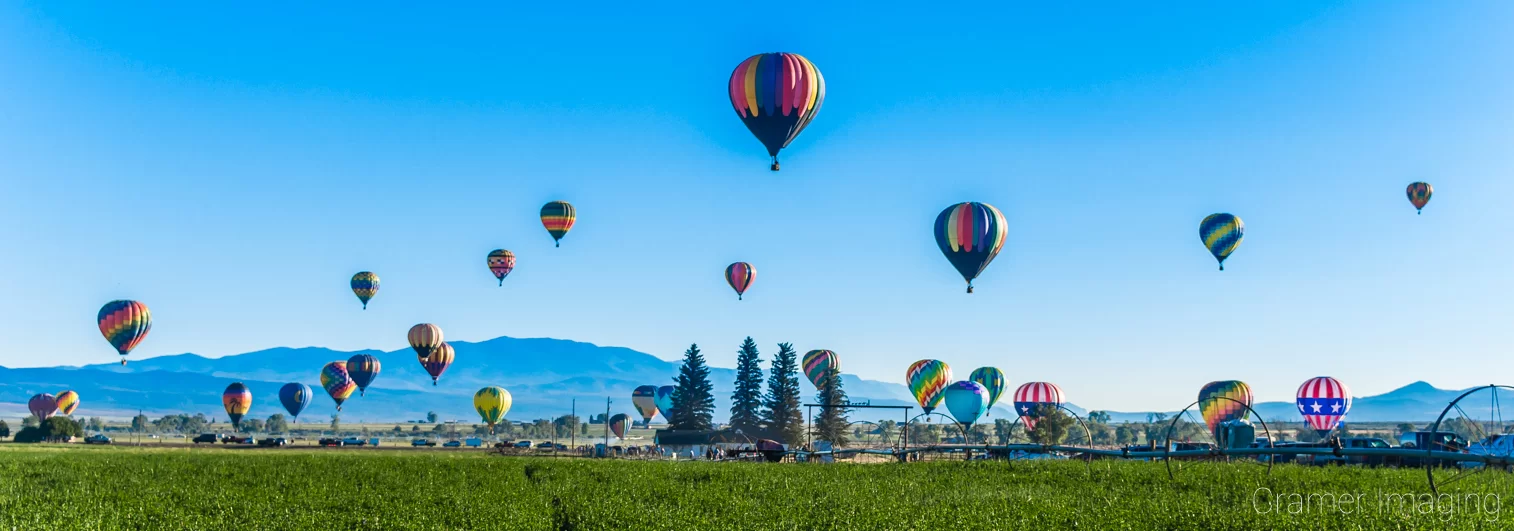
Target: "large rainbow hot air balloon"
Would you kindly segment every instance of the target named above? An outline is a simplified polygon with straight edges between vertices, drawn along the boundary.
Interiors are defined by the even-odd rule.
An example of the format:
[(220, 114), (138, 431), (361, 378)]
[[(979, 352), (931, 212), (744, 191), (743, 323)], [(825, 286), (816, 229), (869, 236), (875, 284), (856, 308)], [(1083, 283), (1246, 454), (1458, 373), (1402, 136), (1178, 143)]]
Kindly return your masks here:
[(241, 382), (236, 382), (231, 384), (224, 390), (222, 398), (224, 408), (235, 429), (239, 427), (240, 421), (249, 410), (252, 404), (252, 395), (249, 389)]
[(1201, 221), (1199, 232), (1202, 242), (1219, 263), (1219, 270), (1224, 271), (1223, 263), (1228, 257), (1240, 244), (1244, 233), (1244, 225), (1241, 219), (1231, 214), (1225, 213), (1217, 213), (1206, 217)]
[(947, 387), (943, 392), (944, 401), (948, 410), (956, 421), (964, 426), (965, 431), (988, 411), (989, 404), (987, 390), (980, 384), (970, 381), (958, 381)]
[(938, 360), (919, 360), (908, 367), (906, 375), (908, 386), (914, 396), (927, 414), (931, 413), (942, 401), (942, 393), (946, 387), (953, 379), (950, 367), (945, 363)]
[(56, 406), (59, 413), (66, 416), (71, 415), (78, 407), (80, 403), (79, 395), (75, 392), (71, 390), (66, 390), (56, 395)]
[(609, 420), (609, 430), (619, 439), (624, 440), (630, 423), (630, 417), (623, 413), (612, 415)]
[(152, 325), (151, 315), (145, 304), (129, 300), (114, 300), (104, 305), (97, 314), (98, 326), (102, 334), (122, 357), (121, 364), (126, 365), (125, 357), (145, 338)]
[(972, 281), (981, 274), (1003, 248), (1007, 232), (1007, 223), (1002, 213), (997, 208), (985, 203), (965, 202), (949, 206), (939, 214), (934, 224), (934, 234), (940, 250), (967, 283), (967, 293), (973, 293)]
[(1423, 209), (1431, 198), (1433, 192), (1433, 188), (1430, 184), (1423, 182), (1416, 182), (1409, 184), (1406, 190), (1407, 197), (1416, 208), (1417, 214), (1421, 214)]
[(1249, 415), (1249, 408), (1253, 402), (1252, 391), (1247, 383), (1232, 380), (1211, 382), (1202, 387), (1198, 395), (1198, 406), (1201, 414), (1210, 431), (1218, 438), (1217, 428), (1224, 422), (1247, 419)]
[(279, 399), (282, 405), (290, 414), (296, 422), (300, 414), (309, 406), (313, 399), (313, 394), (311, 388), (306, 385), (298, 383), (288, 383), (280, 388), (279, 395)]
[(492, 432), (496, 424), (504, 418), (512, 404), (512, 397), (508, 391), (500, 387), (490, 386), (481, 389), (474, 394), (473, 404), (482, 421), (486, 423)]
[(651, 419), (657, 414), (659, 409), (656, 402), (656, 386), (648, 385), (643, 385), (633, 389), (632, 400), (632, 404), (643, 418), (643, 425), (649, 424)]
[(673, 414), (673, 394), (676, 388), (673, 386), (669, 385), (656, 388), (655, 402), (660, 412), (667, 421), (671, 422)]
[(364, 271), (355, 274), (350, 281), (350, 286), (353, 292), (361, 302), (364, 310), (366, 309), (366, 305), (376, 294), (380, 286), (380, 281), (378, 276), (372, 272)]
[(435, 324), (422, 323), (413, 326), (408, 333), (408, 341), (417, 355), (419, 361), (423, 363), (432, 352), (444, 343), (442, 330)]
[(432, 377), (434, 386), (436, 385), (439, 378), (453, 362), (455, 357), (455, 351), (449, 344), (443, 343), (422, 361), (422, 365), (426, 372)]
[(741, 300), (745, 291), (749, 288), (755, 279), (755, 269), (751, 264), (744, 262), (737, 262), (728, 266), (725, 272), (725, 278), (734, 291), (738, 293), (738, 300)]
[(806, 58), (797, 54), (780, 52), (757, 54), (741, 62), (731, 74), (728, 85), (729, 99), (738, 116), (752, 133), (766, 148), (772, 160), (771, 171), (779, 171), (778, 152), (792, 142), (813, 119), (822, 105), (825, 97), (825, 81), (817, 67)]
[[(979, 384), (983, 386), (988, 395), (988, 408), (992, 407), (1002, 395), (1006, 384), (1004, 374), (1000, 369), (993, 367), (980, 367), (970, 373), (968, 380)], [(992, 415), (986, 409), (984, 415)]]
[(346, 367), (350, 377), (358, 387), (360, 396), (364, 395), (366, 389), (380, 373), (381, 365), (378, 359), (374, 356), (366, 354), (357, 354), (347, 360)]
[(45, 421), (55, 413), (57, 409), (57, 403), (56, 399), (53, 395), (46, 393), (42, 393), (31, 396), (27, 403), (28, 410), (32, 415), (36, 416), (39, 421)]
[(840, 369), (839, 356), (831, 350), (811, 350), (802, 357), (801, 364), (802, 369), (807, 378), (818, 389), (823, 388), (829, 371), (833, 369), (839, 373)]
[(343, 403), (357, 387), (347, 370), (345, 361), (333, 361), (324, 366), (320, 375), (320, 383), (336, 404), (336, 409), (340, 411)]
[(1349, 389), (1345, 384), (1334, 378), (1322, 376), (1309, 379), (1301, 385), (1296, 394), (1296, 402), (1300, 413), (1306, 421), (1320, 436), (1324, 437), (1339, 426), (1351, 408), (1353, 398)]
[(492, 274), (498, 279), (500, 287), (507, 275), (512, 271), (516, 263), (516, 258), (513, 252), (503, 249), (497, 249), (492, 251), (488, 254), (486, 259), (487, 265)]
[(1014, 397), (1014, 407), (1027, 429), (1033, 431), (1037, 420), (1041, 418), (1050, 408), (1058, 408), (1065, 401), (1065, 397), (1061, 389), (1054, 384), (1045, 382), (1030, 382), (1021, 385), (1016, 391)]
[(541, 208), (540, 217), (542, 224), (553, 238), (555, 246), (560, 246), (560, 241), (572, 228), (576, 220), (576, 209), (566, 201), (553, 201), (546, 204)]

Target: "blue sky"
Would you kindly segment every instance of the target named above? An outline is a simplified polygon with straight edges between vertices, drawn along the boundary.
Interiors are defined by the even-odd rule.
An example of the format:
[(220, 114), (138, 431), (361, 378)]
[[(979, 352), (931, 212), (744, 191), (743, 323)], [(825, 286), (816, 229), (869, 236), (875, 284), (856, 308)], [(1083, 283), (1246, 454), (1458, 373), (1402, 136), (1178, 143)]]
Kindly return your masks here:
[[(1255, 7), (1197, 3), (1090, 7), (998, 5), (934, 12), (904, 5), (823, 9), (765, 23), (745, 5), (459, 7), (431, 11), (400, 3), (355, 7), (181, 5), (142, 7), (41, 3), (0, 5), (0, 221), (3, 366), (112, 362), (93, 320), (105, 300), (134, 297), (153, 308), (155, 328), (133, 357), (189, 352), (217, 356), (282, 345), (398, 349), (414, 322), (437, 322), (451, 339), (554, 337), (636, 348), (670, 359), (697, 341), (716, 365), (731, 366), (739, 340), (751, 334), (769, 357), (778, 341), (839, 352), (846, 372), (896, 382), (917, 358), (942, 358), (962, 377), (978, 365), (1000, 366), (1011, 384), (1052, 380), (1084, 408), (1175, 410), (1212, 379), (1246, 379), (1263, 400), (1287, 399), (1307, 377), (1329, 374), (1370, 395), (1422, 378), (1444, 388), (1513, 379), (1510, 239), (1514, 131), (1514, 5), (1497, 2), (1277, 2)], [(828, 94), (817, 119), (784, 154), (783, 172), (768, 172), (765, 153), (730, 111), (723, 85), (738, 60), (766, 50), (804, 53), (824, 72)], [(930, 237), (931, 222), (943, 207), (966, 199), (994, 203), (1009, 219), (1008, 244), (969, 295)], [(1196, 237), (1200, 218), (1223, 210), (1244, 218), (1247, 238), (1220, 274)], [(539, 205), (555, 198), (576, 204), (580, 222), (557, 250), (536, 219)], [(723, 267), (738, 259), (756, 264), (758, 279), (743, 302), (722, 282)], [(365, 313), (345, 286), (359, 269), (378, 272), (384, 287)], [(496, 246), (515, 250), (520, 263), (501, 289), (485, 269), (484, 255)], [(1414, 179), (1432, 182), (1437, 193), (1423, 216), (1415, 216), (1402, 191)]]

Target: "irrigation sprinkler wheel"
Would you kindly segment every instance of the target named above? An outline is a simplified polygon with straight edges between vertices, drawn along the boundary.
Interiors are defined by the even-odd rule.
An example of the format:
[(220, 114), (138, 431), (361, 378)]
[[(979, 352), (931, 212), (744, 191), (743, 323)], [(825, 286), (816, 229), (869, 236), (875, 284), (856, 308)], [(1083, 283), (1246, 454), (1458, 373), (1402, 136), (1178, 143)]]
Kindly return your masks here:
[[(1022, 423), (1023, 418), (1017, 416), (1009, 428), (1009, 444), (1038, 444), (1028, 438), (1030, 429)], [(1061, 404), (1056, 407), (1071, 416), (1083, 430), (1087, 444), (1092, 445), (1091, 431), (1081, 417)], [(1092, 463), (1094, 456), (1091, 452), (1083, 452), (1083, 460), (1090, 480), (1095, 479)], [(1017, 458), (1010, 455), (1007, 460), (1012, 464)], [(1109, 466), (1100, 468), (1104, 471), (1109, 471)], [(1016, 427), (1022, 428), (1017, 432)], [(1048, 449), (1047, 454), (1051, 453)]]
[[(1272, 456), (1251, 458), (1241, 457), (1233, 459), (1226, 453), (1202, 419), (1193, 419), (1190, 414), (1200, 403), (1196, 400), (1171, 419), (1164, 439), (1163, 458), (1170, 480), (1176, 480), (1177, 472), (1181, 472), (1187, 461), (1164, 456), (1172, 451), (1175, 432), (1179, 421), (1185, 420), (1204, 427), (1203, 433), (1212, 446), (1208, 454), (1193, 461), (1206, 463), (1239, 461), (1250, 467), (1261, 469), (1263, 475), (1270, 476), (1273, 463)], [(1220, 396), (1211, 398), (1217, 400), (1229, 400), (1243, 406), (1250, 417), (1254, 417), (1260, 425), (1266, 438), (1268, 447), (1272, 446), (1274, 439), (1265, 421), (1250, 405), (1232, 398)]]
[[(1492, 482), (1506, 484), (1509, 480), (1508, 472), (1514, 472), (1514, 445), (1506, 441), (1501, 444), (1494, 443), (1495, 435), (1503, 438), (1514, 437), (1514, 422), (1506, 421), (1502, 415), (1500, 392), (1514, 391), (1514, 386), (1492, 384), (1467, 390), (1449, 403), (1428, 431), (1433, 434), (1441, 432), (1443, 427), (1450, 433), (1467, 438), (1465, 447), (1454, 440), (1448, 443), (1432, 436), (1424, 448), (1425, 455), (1418, 460), (1425, 469), (1431, 492), (1438, 496), (1442, 490), (1458, 485), (1462, 488), (1472, 488), (1480, 482), (1485, 487)], [(1497, 462), (1487, 464), (1468, 462), (1450, 463), (1431, 457), (1434, 451), (1470, 453), (1500, 458)], [(1486, 421), (1467, 411), (1469, 407), (1476, 411), (1475, 400), (1468, 399), (1482, 391), (1487, 391), (1489, 401)], [(1456, 416), (1447, 418), (1455, 410)], [(1465, 400), (1467, 407), (1462, 407)]]

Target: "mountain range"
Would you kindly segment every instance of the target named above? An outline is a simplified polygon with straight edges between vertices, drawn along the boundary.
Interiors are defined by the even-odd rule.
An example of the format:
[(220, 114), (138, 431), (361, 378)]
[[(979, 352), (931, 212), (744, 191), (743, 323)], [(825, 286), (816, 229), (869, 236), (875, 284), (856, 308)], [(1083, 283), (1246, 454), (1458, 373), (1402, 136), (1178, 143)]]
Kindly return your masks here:
[[(348, 398), (341, 413), (344, 422), (398, 422), (421, 419), (434, 410), (444, 419), (476, 422), (470, 396), (481, 387), (497, 384), (509, 390), (515, 401), (507, 417), (517, 421), (569, 414), (575, 400), (578, 414), (583, 417), (604, 412), (606, 396), (612, 400), (611, 413), (636, 414), (630, 402), (631, 390), (640, 385), (671, 385), (679, 365), (636, 350), (555, 339), (502, 337), (480, 342), (451, 342), (457, 359), (434, 387), (410, 350), (345, 352), (322, 348), (276, 348), (217, 358), (189, 354), (169, 355), (119, 364), (13, 369), (0, 367), (0, 416), (23, 416), (27, 399), (34, 394), (72, 389), (81, 395), (81, 405), (75, 416), (130, 417), (140, 411), (154, 417), (171, 413), (203, 413), (213, 418), (224, 417), (219, 394), (232, 382), (241, 381), (253, 391), (254, 403), (249, 415), (259, 418), (284, 411), (277, 399), (277, 389), (289, 381), (309, 384), (318, 397), (302, 416), (306, 421), (326, 422), (336, 409), (319, 385), (318, 374), (324, 363), (371, 353), (383, 362), (381, 373), (364, 395)], [(1355, 398), (1349, 419), (1356, 422), (1431, 421), (1462, 391), (1438, 389), (1422, 381), (1381, 395)], [(915, 405), (906, 386), (843, 375), (844, 386), (852, 402), (868, 401), (878, 405)], [(711, 367), (711, 379), (715, 388), (717, 421), (727, 417), (735, 370)], [(1297, 410), (1291, 402), (1264, 402), (1254, 407), (1264, 419), (1298, 420)], [(1145, 421), (1147, 412), (1111, 412), (1112, 421)], [(1007, 391), (991, 415), (1012, 419)], [(805, 403), (813, 400), (814, 388), (801, 377)], [(897, 413), (881, 411), (866, 417), (893, 418)], [(1082, 415), (1087, 411), (1069, 403), (1068, 408)], [(1501, 393), (1499, 399), (1514, 399), (1514, 394)]]

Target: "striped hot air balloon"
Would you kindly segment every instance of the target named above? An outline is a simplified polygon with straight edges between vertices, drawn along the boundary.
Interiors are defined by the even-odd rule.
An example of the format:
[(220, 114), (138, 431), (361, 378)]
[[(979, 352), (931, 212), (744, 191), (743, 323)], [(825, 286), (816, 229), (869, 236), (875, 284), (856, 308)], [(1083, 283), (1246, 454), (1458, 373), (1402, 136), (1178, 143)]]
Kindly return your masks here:
[(434, 386), (439, 384), (437, 382), (439, 378), (453, 362), (455, 357), (455, 351), (449, 344), (443, 343), (435, 349), (421, 363), (426, 372), (432, 377)]
[(939, 214), (934, 225), (934, 234), (940, 250), (967, 283), (967, 293), (973, 293), (973, 280), (981, 274), (1003, 248), (1007, 232), (1007, 225), (1004, 215), (996, 208), (985, 203), (965, 202), (950, 206)]
[(364, 310), (366, 309), (366, 305), (376, 294), (380, 286), (380, 281), (378, 276), (371, 272), (364, 271), (355, 274), (350, 281), (350, 286), (353, 292), (361, 302)]
[(1065, 397), (1061, 389), (1054, 384), (1045, 382), (1030, 382), (1019, 386), (1014, 395), (1014, 408), (1029, 431), (1033, 430), (1037, 421), (1051, 408), (1058, 408), (1065, 402)]
[(833, 369), (840, 373), (839, 356), (830, 350), (813, 350), (806, 353), (801, 360), (802, 369), (807, 378), (818, 389), (823, 388), (829, 371)]
[(56, 404), (58, 412), (65, 416), (69, 416), (79, 407), (80, 403), (79, 395), (75, 392), (71, 390), (66, 390), (56, 395)]
[(152, 325), (151, 315), (146, 305), (137, 301), (125, 300), (115, 300), (104, 305), (97, 314), (98, 326), (102, 334), (122, 357), (121, 364), (126, 365), (125, 357), (145, 338)]
[(444, 343), (442, 330), (435, 324), (423, 323), (412, 326), (408, 333), (408, 341), (417, 355), (419, 361), (423, 363), (432, 352)]
[(656, 386), (648, 385), (643, 385), (633, 389), (632, 400), (632, 404), (643, 417), (643, 426), (647, 425), (653, 417), (657, 415), (659, 409), (656, 403)]
[(224, 390), (222, 398), (224, 408), (234, 427), (239, 428), (240, 421), (249, 410), (252, 404), (252, 395), (249, 389), (241, 382), (236, 382), (231, 384)]
[(822, 105), (825, 97), (825, 81), (817, 67), (806, 58), (797, 54), (780, 52), (754, 55), (741, 62), (731, 74), (728, 85), (729, 99), (738, 116), (751, 132), (766, 148), (772, 160), (771, 171), (779, 171), (778, 152), (792, 142), (813, 119)]
[(366, 388), (376, 379), (381, 369), (380, 361), (374, 356), (366, 354), (357, 354), (348, 359), (346, 367), (351, 378), (358, 387), (360, 396), (364, 396)]
[(1217, 213), (1205, 217), (1200, 223), (1199, 234), (1203, 243), (1219, 263), (1219, 270), (1224, 271), (1224, 262), (1228, 257), (1240, 244), (1244, 234), (1244, 225), (1241, 219), (1231, 214), (1225, 213)]
[(630, 424), (630, 416), (623, 413), (612, 415), (609, 420), (609, 429), (619, 440), (624, 440)]
[(1299, 411), (1309, 425), (1323, 438), (1340, 425), (1351, 408), (1353, 397), (1348, 387), (1337, 379), (1330, 377), (1322, 376), (1309, 379), (1301, 385), (1296, 394), (1296, 400)]
[(725, 277), (728, 283), (738, 295), (738, 300), (741, 300), (744, 293), (751, 285), (755, 279), (755, 269), (751, 264), (744, 262), (736, 262), (728, 266), (725, 272)]
[[(988, 394), (988, 407), (991, 408), (1002, 395), (1006, 384), (1004, 374), (1000, 369), (993, 367), (981, 367), (971, 372), (968, 380), (982, 385)], [(985, 412), (986, 415), (991, 413)]]
[(493, 275), (498, 279), (500, 287), (507, 275), (512, 271), (516, 263), (516, 258), (513, 252), (503, 249), (496, 249), (489, 253), (486, 260), (488, 267)]
[(1244, 382), (1231, 380), (1211, 382), (1202, 387), (1198, 396), (1198, 404), (1201, 415), (1212, 433), (1218, 438), (1218, 429), (1221, 423), (1247, 419), (1249, 415), (1249, 408), (1253, 402), (1253, 396), (1250, 386)]
[(542, 224), (553, 238), (556, 246), (560, 246), (560, 241), (572, 228), (576, 220), (576, 209), (566, 201), (553, 201), (546, 204), (541, 208), (540, 217)]
[(909, 389), (927, 414), (931, 412), (942, 403), (942, 393), (953, 378), (950, 367), (945, 363), (938, 360), (919, 360), (908, 367), (906, 377)]
[(1422, 210), (1427, 204), (1433, 193), (1433, 188), (1430, 184), (1423, 182), (1416, 182), (1409, 184), (1406, 190), (1407, 197), (1416, 208), (1417, 214), (1422, 214)]

